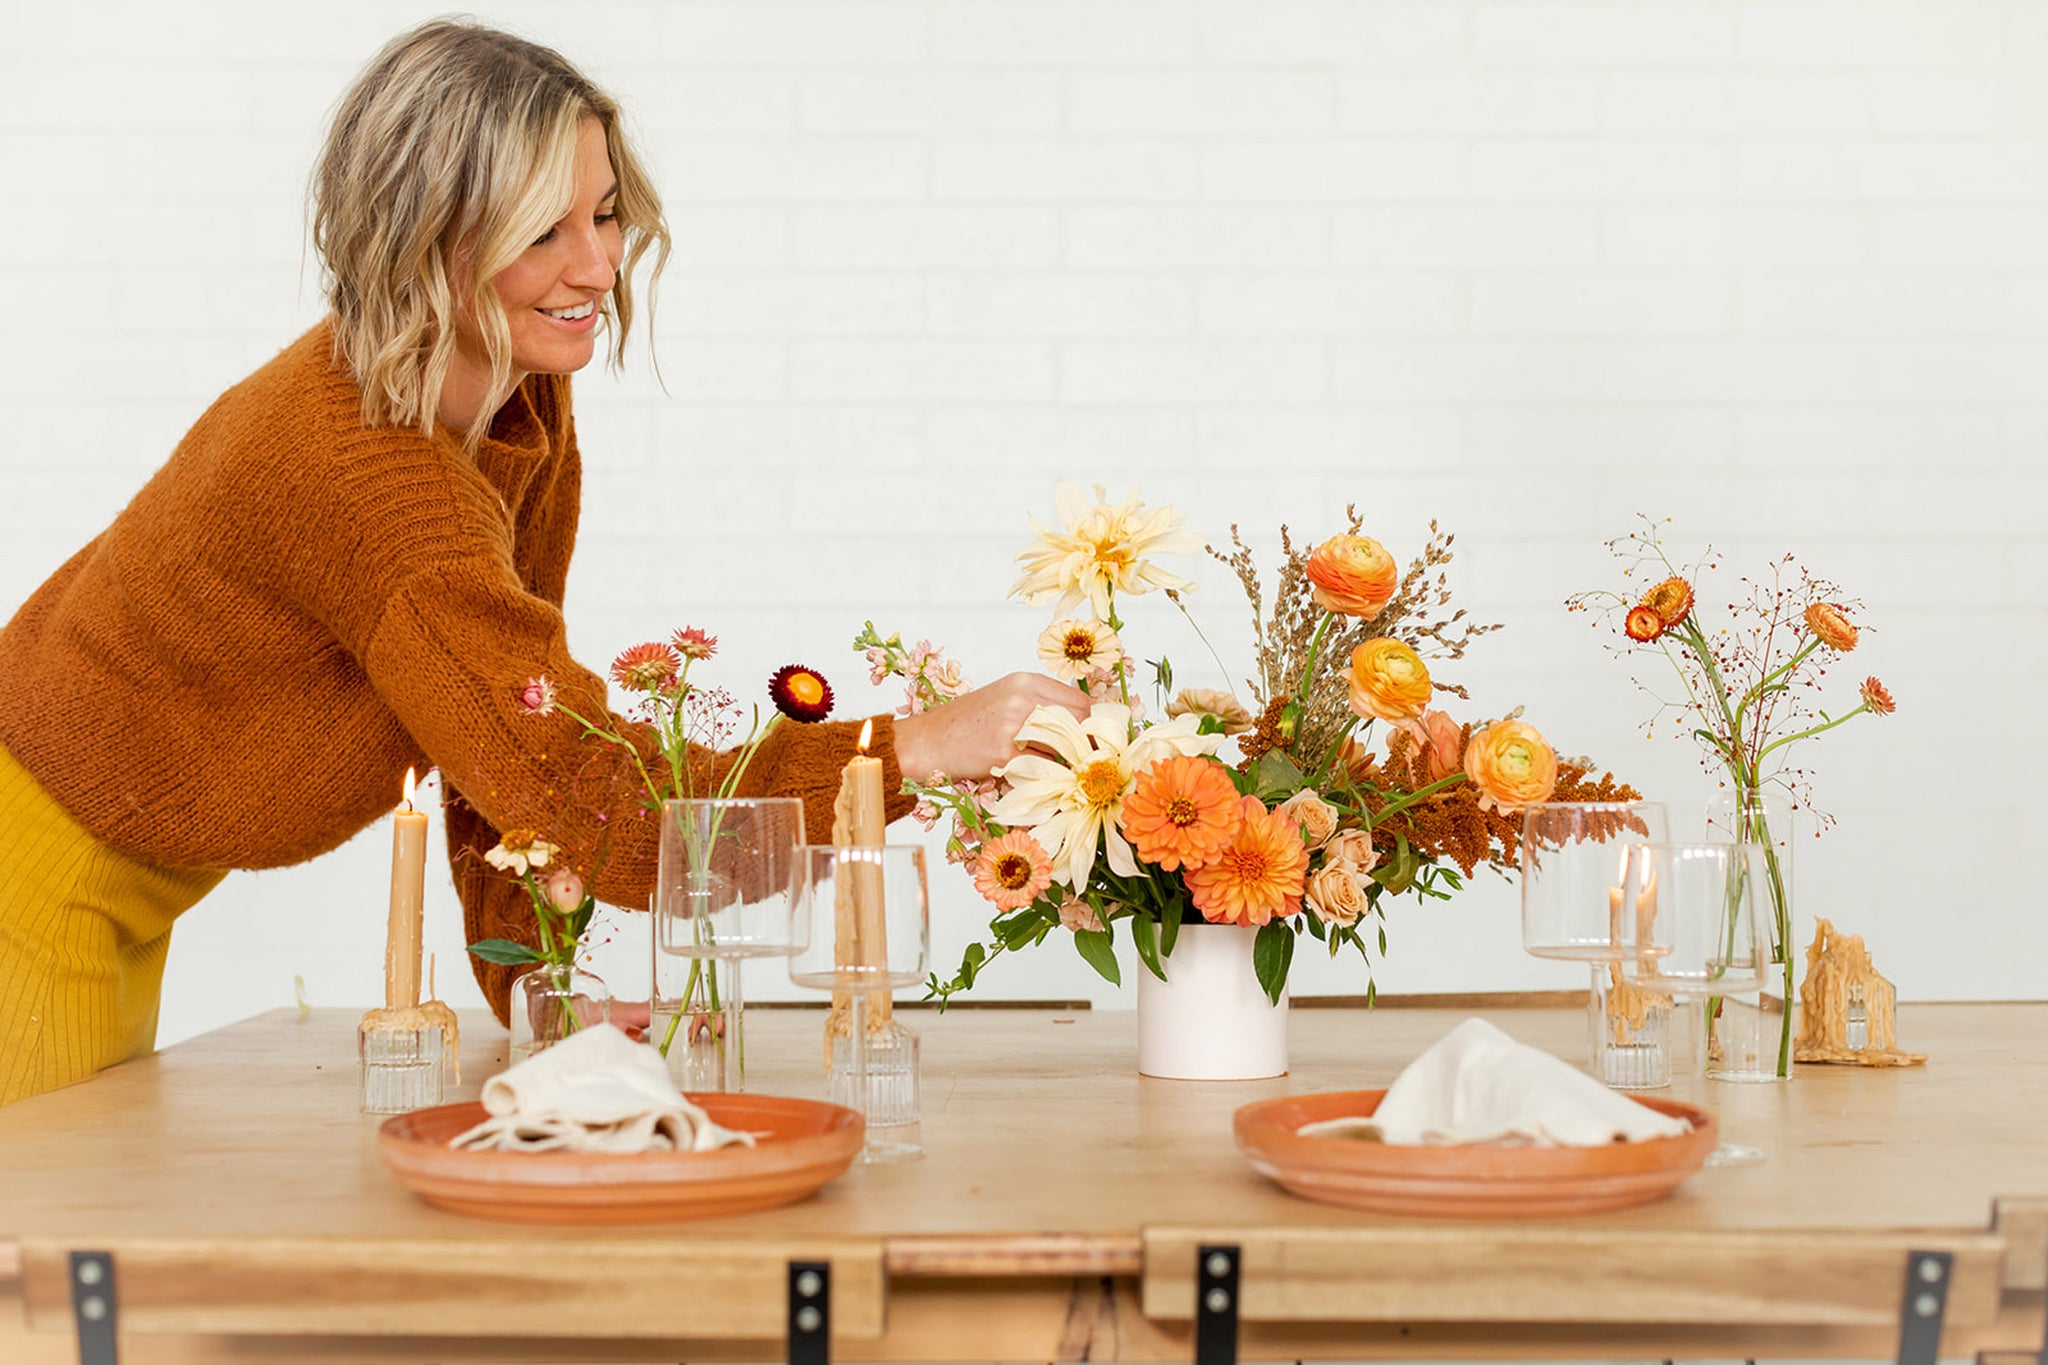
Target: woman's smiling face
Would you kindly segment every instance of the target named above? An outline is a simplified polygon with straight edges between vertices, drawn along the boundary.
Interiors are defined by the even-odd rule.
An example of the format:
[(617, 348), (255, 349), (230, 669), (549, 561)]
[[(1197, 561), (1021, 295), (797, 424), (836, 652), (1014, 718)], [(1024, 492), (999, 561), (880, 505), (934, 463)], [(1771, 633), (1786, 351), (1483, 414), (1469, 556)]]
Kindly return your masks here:
[[(614, 286), (623, 256), (622, 232), (616, 216), (617, 180), (609, 157), (603, 125), (593, 117), (581, 122), (574, 162), (575, 197), (568, 213), (490, 282), (507, 318), (514, 380), (532, 373), (569, 374), (585, 367), (594, 357), (602, 297)], [(489, 358), (473, 325), (465, 318), (458, 328), (457, 352), (449, 378), (449, 396), (474, 394), (477, 402), (488, 387)]]

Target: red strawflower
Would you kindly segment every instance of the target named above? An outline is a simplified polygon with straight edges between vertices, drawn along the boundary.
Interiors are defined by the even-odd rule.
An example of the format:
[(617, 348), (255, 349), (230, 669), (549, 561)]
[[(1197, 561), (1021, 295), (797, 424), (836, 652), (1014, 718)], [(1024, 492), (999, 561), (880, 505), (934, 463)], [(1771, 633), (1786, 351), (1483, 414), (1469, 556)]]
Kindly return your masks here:
[(1655, 641), (1666, 630), (1666, 623), (1656, 609), (1646, 604), (1638, 604), (1628, 612), (1624, 626), (1625, 632), (1630, 639), (1643, 643)]
[(776, 670), (769, 682), (770, 696), (778, 711), (792, 720), (809, 723), (821, 721), (830, 713), (833, 701), (832, 689), (822, 676), (815, 671), (800, 665), (788, 665)]

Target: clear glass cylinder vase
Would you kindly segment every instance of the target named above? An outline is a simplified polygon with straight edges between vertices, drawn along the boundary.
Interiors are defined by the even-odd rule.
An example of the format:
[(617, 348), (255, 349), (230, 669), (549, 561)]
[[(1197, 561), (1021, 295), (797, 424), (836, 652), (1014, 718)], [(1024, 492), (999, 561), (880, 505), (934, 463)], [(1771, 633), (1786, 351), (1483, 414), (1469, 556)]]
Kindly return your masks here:
[(594, 974), (572, 967), (544, 965), (513, 980), (510, 991), (510, 1058), (515, 1065), (586, 1027), (610, 1021), (612, 997), (604, 980)]
[(1762, 991), (1709, 998), (1705, 1013), (1708, 1075), (1721, 1079), (1784, 1080), (1791, 1079), (1798, 924), (1794, 914), (1794, 859), (1797, 811), (1789, 795), (1776, 788), (1728, 787), (1708, 803), (1707, 818), (1709, 835), (1760, 855), (1746, 862), (1764, 882), (1754, 893), (1760, 937), (1765, 940)]
[(745, 1090), (745, 1018), (740, 959), (684, 958), (663, 952), (657, 943), (654, 954), (649, 1038), (663, 1057), (670, 1076), (680, 1090), (699, 1093), (737, 1093)]

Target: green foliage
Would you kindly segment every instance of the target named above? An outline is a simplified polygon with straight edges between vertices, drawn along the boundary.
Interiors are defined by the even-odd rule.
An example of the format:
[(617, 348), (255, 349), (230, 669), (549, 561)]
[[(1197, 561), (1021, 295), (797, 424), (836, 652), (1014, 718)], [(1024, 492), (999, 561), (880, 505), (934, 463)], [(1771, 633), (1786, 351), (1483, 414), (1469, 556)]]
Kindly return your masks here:
[(468, 951), (482, 960), (499, 965), (526, 965), (546, 961), (537, 951), (526, 945), (502, 938), (492, 938), (469, 944)]
[(1077, 953), (1106, 980), (1113, 985), (1121, 985), (1120, 969), (1113, 952), (1113, 934), (1107, 927), (1103, 930), (1077, 930), (1073, 936)]
[(1295, 944), (1295, 933), (1286, 921), (1275, 919), (1260, 927), (1254, 940), (1253, 957), (1255, 974), (1269, 1001), (1276, 1005), (1284, 988)]

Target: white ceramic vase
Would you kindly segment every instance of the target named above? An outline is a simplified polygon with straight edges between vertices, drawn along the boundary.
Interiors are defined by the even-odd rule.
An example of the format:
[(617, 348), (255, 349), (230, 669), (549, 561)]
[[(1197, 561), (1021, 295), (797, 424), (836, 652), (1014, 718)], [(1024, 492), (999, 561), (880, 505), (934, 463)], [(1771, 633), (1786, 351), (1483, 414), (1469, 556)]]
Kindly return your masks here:
[(1168, 979), (1162, 982), (1141, 964), (1137, 967), (1139, 1072), (1149, 1077), (1195, 1080), (1240, 1080), (1270, 1078), (1287, 1074), (1288, 1001), (1284, 991), (1277, 1007), (1267, 1000), (1254, 975), (1252, 955), (1256, 929), (1231, 925), (1188, 924), (1180, 928), (1172, 955), (1163, 961)]

